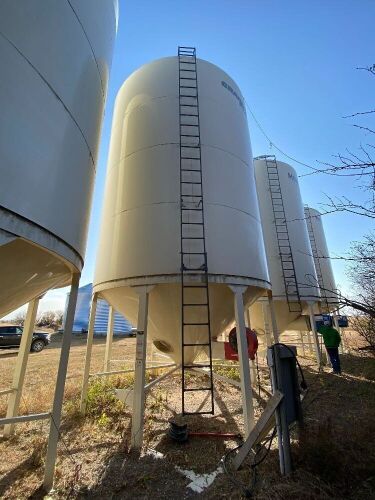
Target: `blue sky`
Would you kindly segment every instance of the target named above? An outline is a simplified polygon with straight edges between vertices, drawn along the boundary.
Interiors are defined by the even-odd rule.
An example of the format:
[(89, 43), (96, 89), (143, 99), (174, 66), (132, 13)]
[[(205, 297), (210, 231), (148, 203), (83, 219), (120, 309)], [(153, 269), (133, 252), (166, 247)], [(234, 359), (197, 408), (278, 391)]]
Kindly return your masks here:
[[(341, 118), (357, 111), (373, 109), (375, 79), (365, 72), (356, 70), (360, 66), (368, 66), (374, 63), (374, 36), (375, 2), (370, 0), (179, 0), (120, 0), (119, 26), (112, 67), (105, 118), (103, 127), (85, 266), (81, 281), (82, 285), (92, 281), (98, 238), (114, 99), (122, 83), (134, 70), (153, 59), (176, 54), (178, 45), (196, 46), (198, 57), (209, 60), (224, 69), (238, 84), (247, 102), (266, 132), (275, 144), (290, 155), (308, 164), (316, 165), (316, 160), (329, 161), (336, 152), (345, 152), (345, 147), (356, 151), (361, 142), (369, 142), (372, 138), (350, 125), (353, 121)], [(331, 255), (342, 255), (348, 249), (350, 241), (359, 239), (371, 229), (371, 220), (343, 213), (324, 216), (324, 224)], [(359, 201), (364, 194), (355, 187), (353, 179), (316, 175), (300, 178), (300, 185), (304, 202), (319, 209), (319, 204), (324, 203), (326, 194), (336, 196), (345, 195)], [(278, 159), (288, 161), (272, 149), (249, 115), (249, 125), (254, 156), (262, 154), (277, 154)], [(66, 290), (49, 292), (43, 301), (42, 308), (63, 307)], [(333, 261), (336, 280), (345, 289), (349, 288), (345, 274), (345, 264)], [(307, 173), (306, 168), (290, 161), (299, 174)], [(368, 119), (356, 123), (372, 124)]]

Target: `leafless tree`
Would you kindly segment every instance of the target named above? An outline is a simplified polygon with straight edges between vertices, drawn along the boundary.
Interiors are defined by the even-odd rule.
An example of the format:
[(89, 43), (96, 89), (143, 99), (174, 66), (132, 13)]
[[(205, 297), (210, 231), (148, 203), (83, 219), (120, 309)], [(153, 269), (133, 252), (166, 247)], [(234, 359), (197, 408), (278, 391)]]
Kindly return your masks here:
[[(327, 196), (327, 202), (323, 204), (322, 203), (325, 213), (340, 212), (347, 212), (373, 219), (375, 219), (375, 132), (370, 123), (352, 123), (353, 127), (360, 129), (364, 132), (364, 141), (359, 146), (356, 152), (346, 149), (345, 153), (339, 153), (333, 156), (333, 160), (329, 162), (319, 162), (322, 167), (313, 167), (309, 166), (310, 172), (304, 175), (322, 174), (343, 177), (351, 177), (356, 181), (358, 188), (362, 190), (365, 194), (365, 198), (363, 203), (356, 202), (345, 196), (339, 197), (335, 197)], [(345, 119), (368, 120), (375, 116), (375, 109), (361, 111), (342, 117)], [(371, 77), (375, 77), (375, 64), (371, 66), (357, 69), (366, 71)]]
[(55, 330), (57, 330), (62, 327), (63, 312), (61, 311), (45, 311), (39, 315), (35, 324), (39, 327), (51, 328)]
[(18, 325), (23, 327), (25, 322), (26, 316), (26, 312), (19, 312), (12, 318), (12, 322), (13, 322)]
[(366, 305), (366, 309), (354, 318), (353, 327), (359, 334), (369, 347), (375, 350), (375, 233), (371, 231), (362, 241), (353, 243), (351, 249), (350, 254), (354, 259), (348, 270), (348, 275), (353, 285), (357, 291), (357, 295), (362, 303)]

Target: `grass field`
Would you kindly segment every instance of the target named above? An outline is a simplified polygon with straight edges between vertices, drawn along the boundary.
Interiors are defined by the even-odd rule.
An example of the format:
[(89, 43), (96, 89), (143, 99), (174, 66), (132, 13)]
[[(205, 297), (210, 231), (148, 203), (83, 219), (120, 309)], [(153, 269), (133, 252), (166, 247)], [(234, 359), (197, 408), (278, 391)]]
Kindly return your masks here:
[[(129, 452), (130, 426), (130, 409), (115, 399), (112, 393), (112, 388), (132, 385), (132, 375), (114, 376), (107, 379), (92, 379), (89, 394), (88, 414), (84, 419), (77, 413), (85, 350), (85, 339), (74, 339), (70, 357), (64, 407), (64, 417), (56, 470), (56, 487), (51, 498), (196, 498), (243, 498), (243, 489), (231, 481), (251, 484), (252, 474), (249, 464), (229, 478), (225, 473), (219, 473), (212, 485), (199, 494), (188, 487), (190, 480), (175, 468), (193, 471), (197, 474), (208, 474), (216, 471), (224, 454), (239, 443), (217, 439), (192, 438), (183, 446), (170, 441), (166, 434), (169, 419), (180, 412), (180, 378), (178, 373), (156, 386), (147, 397), (144, 448), (140, 456)], [(292, 432), (292, 450), (295, 470), (289, 478), (280, 478), (276, 442), (272, 446), (266, 460), (258, 467), (253, 497), (261, 499), (370, 498), (375, 495), (375, 454), (374, 447), (375, 423), (375, 359), (353, 352), (343, 356), (343, 377), (334, 376), (327, 369), (317, 374), (312, 356), (300, 357), (310, 388), (304, 400), (304, 430)], [(48, 426), (46, 421), (18, 425), (14, 438), (0, 441), (0, 453), (3, 459), (0, 463), (0, 498), (42, 498), (40, 490)], [(59, 355), (59, 342), (57, 338), (43, 353), (30, 355), (21, 412), (26, 413), (50, 410)], [(217, 382), (215, 397), (215, 416), (192, 416), (187, 421), (191, 430), (206, 430), (237, 433), (243, 431), (239, 388)], [(134, 360), (135, 339), (114, 340), (112, 369), (129, 368)], [(270, 391), (268, 372), (261, 363), (261, 387), (254, 389), (255, 414), (259, 416), (269, 397)], [(11, 383), (16, 351), (0, 351), (1, 390)], [(91, 371), (102, 371), (105, 345), (103, 339), (95, 339)], [(235, 368), (221, 368), (219, 372), (239, 378)], [(6, 396), (0, 399), (1, 416), (6, 412)]]

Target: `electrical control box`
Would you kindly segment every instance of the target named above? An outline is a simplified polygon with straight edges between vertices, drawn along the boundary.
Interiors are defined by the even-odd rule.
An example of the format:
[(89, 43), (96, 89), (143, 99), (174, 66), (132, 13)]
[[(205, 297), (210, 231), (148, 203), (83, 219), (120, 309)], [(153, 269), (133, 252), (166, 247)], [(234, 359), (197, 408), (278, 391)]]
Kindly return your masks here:
[(302, 412), (300, 398), (300, 391), (297, 372), (296, 361), (297, 350), (295, 346), (288, 346), (281, 344), (276, 344), (268, 348), (267, 353), (267, 362), (271, 372), (271, 378), (273, 391), (278, 390), (283, 393), (284, 396), (282, 404), (285, 410), (287, 424), (289, 425), (294, 422), (302, 420)]

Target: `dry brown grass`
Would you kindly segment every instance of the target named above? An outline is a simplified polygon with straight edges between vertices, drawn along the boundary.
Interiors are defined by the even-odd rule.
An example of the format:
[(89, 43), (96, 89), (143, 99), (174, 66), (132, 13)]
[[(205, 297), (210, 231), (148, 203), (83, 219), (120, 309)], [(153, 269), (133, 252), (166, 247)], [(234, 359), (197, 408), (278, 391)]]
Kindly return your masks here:
[[(185, 487), (189, 481), (176, 471), (175, 465), (201, 473), (209, 473), (215, 470), (225, 452), (237, 444), (233, 441), (191, 438), (183, 447), (171, 442), (166, 436), (169, 418), (176, 416), (180, 410), (180, 386), (177, 374), (154, 388), (147, 400), (145, 431), (145, 448), (155, 449), (164, 455), (160, 460), (144, 453), (140, 457), (129, 452), (130, 432), (130, 413), (128, 408), (114, 398), (112, 388), (132, 385), (132, 376), (114, 376), (107, 380), (94, 379), (90, 387), (87, 418), (83, 419), (78, 414), (79, 393), (84, 359), (84, 341), (75, 339), (71, 353), (64, 407), (64, 421), (56, 471), (56, 485), (55, 498), (184, 498), (197, 496)], [(373, 446), (375, 398), (375, 365), (373, 359), (346, 354), (343, 358), (344, 376), (338, 377), (326, 372), (318, 375), (314, 369), (312, 356), (302, 359), (311, 388), (305, 400), (305, 430), (299, 438), (294, 430), (292, 447), (295, 470), (289, 478), (280, 478), (277, 451), (275, 444), (266, 460), (259, 467), (254, 499), (302, 499), (349, 498), (354, 500), (374, 497), (375, 458)], [(0, 462), (0, 497), (14, 499), (40, 496), (38, 489), (41, 483), (48, 426), (46, 422), (20, 424), (13, 439), (0, 442), (0, 453), (7, 459)], [(31, 356), (22, 411), (48, 411), (52, 398), (52, 390), (58, 362), (57, 342), (41, 354)], [(240, 393), (236, 387), (216, 383), (216, 416), (194, 416), (188, 419), (189, 429), (228, 432), (243, 431), (241, 414)], [(242, 498), (242, 492), (231, 483), (224, 473), (200, 496), (204, 498)], [(121, 360), (113, 362), (113, 368), (129, 366), (134, 357), (134, 339), (121, 340), (114, 342), (113, 358)], [(262, 370), (262, 387), (261, 398), (255, 397), (255, 416), (259, 416), (268, 398), (269, 384), (267, 372)], [(4, 374), (3, 387), (10, 383), (12, 366), (15, 360), (8, 351), (0, 357), (0, 368)], [(104, 351), (104, 340), (96, 340), (93, 353), (93, 371), (102, 370)], [(251, 478), (250, 470), (246, 467), (234, 476), (248, 484)], [(223, 368), (220, 373), (231, 376), (234, 369)], [(4, 414), (6, 404), (2, 401), (0, 411)], [(75, 474), (80, 470), (78, 482)]]

